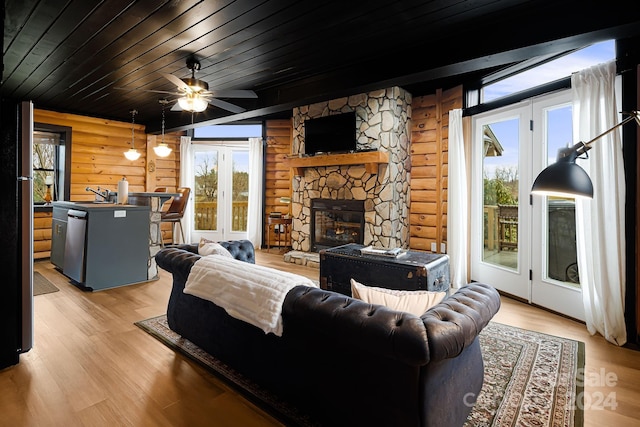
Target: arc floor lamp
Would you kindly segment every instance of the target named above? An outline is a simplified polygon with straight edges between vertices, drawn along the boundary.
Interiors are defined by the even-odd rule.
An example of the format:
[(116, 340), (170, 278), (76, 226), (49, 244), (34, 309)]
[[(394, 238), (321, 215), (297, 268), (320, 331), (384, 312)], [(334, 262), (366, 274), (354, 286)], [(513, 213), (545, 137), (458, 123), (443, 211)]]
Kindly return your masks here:
[(587, 142), (579, 142), (573, 146), (559, 150), (556, 163), (553, 164), (542, 170), (535, 180), (531, 190), (531, 194), (549, 195), (563, 197), (582, 197), (593, 198), (593, 186), (591, 180), (588, 175), (576, 162), (576, 158), (588, 158), (587, 151), (591, 149), (594, 142), (618, 128), (633, 120), (640, 126), (640, 111), (632, 111), (631, 113), (622, 113), (629, 116), (616, 125)]

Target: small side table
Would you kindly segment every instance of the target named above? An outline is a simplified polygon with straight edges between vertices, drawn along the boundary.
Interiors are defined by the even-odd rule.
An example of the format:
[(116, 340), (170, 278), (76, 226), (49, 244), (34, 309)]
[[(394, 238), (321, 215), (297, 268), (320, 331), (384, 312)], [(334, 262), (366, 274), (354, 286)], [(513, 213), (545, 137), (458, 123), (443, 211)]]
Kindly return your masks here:
[[(269, 251), (271, 242), (270, 238), (270, 234), (273, 227), (275, 233), (277, 234), (277, 244), (279, 248), (283, 247), (282, 243), (285, 242), (285, 248), (290, 246), (290, 226), (292, 223), (292, 218), (280, 218), (268, 217), (267, 238), (267, 251)], [(276, 233), (276, 229), (279, 231)]]

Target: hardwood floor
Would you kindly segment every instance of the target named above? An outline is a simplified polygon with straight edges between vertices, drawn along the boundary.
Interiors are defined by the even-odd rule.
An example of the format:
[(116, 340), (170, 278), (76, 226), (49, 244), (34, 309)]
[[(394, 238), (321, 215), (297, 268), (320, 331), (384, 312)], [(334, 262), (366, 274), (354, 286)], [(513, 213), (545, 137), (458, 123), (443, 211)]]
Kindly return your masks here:
[[(92, 293), (84, 292), (75, 287), (47, 261), (35, 262), (35, 268), (58, 287), (61, 291), (35, 297), (35, 347), (22, 355), (20, 364), (0, 372), (0, 426), (279, 426), (278, 422), (192, 362), (180, 356), (135, 326), (133, 322), (164, 313), (171, 285), (171, 275), (161, 270), (160, 280)], [(640, 418), (640, 352), (614, 346), (599, 336), (590, 336), (583, 325), (513, 300), (503, 297), (501, 309), (494, 321), (586, 342), (586, 372), (585, 401), (589, 404), (585, 414), (585, 426), (638, 426)], [(257, 252), (258, 263), (304, 275), (314, 280), (318, 280), (319, 270), (283, 262), (281, 254)]]

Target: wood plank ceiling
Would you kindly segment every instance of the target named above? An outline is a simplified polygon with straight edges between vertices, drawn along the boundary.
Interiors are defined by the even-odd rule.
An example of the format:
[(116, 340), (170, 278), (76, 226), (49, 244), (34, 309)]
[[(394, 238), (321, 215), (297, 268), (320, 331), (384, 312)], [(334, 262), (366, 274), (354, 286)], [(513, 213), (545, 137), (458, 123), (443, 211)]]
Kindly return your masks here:
[(555, 53), (609, 38), (637, 36), (640, 32), (639, 15), (624, 9), (625, 1), (507, 0), (355, 1), (240, 0), (230, 1), (215, 0), (4, 0), (4, 22), (2, 96), (34, 100), (35, 107), (129, 121), (133, 107), (139, 111), (136, 121), (158, 131), (160, 124), (160, 98), (176, 99), (164, 92), (175, 92), (175, 86), (161, 74), (169, 73), (181, 78), (191, 77), (185, 61), (194, 55), (202, 65), (195, 77), (207, 82), (212, 90), (249, 89), (257, 92), (258, 99), (224, 99), (248, 110), (237, 115), (211, 105), (204, 113), (167, 112), (168, 129), (182, 129), (193, 123), (220, 123), (290, 116), (292, 107), (398, 84), (419, 95), (448, 79), (461, 83), (477, 73), (543, 54)]

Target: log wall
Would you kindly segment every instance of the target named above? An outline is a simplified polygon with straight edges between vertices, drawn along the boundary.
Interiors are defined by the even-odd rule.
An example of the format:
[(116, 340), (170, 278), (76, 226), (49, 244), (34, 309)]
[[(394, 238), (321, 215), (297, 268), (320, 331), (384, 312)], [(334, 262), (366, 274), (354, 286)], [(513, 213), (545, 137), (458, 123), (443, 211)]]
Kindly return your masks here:
[[(292, 179), (290, 169), (284, 165), (284, 159), (291, 153), (292, 137), (292, 133), (293, 129), (291, 120), (271, 120), (266, 122), (265, 174), (265, 208), (264, 213), (265, 217), (263, 234), (266, 245), (273, 246), (277, 244), (277, 236), (272, 232), (268, 233), (267, 229), (268, 225), (267, 219), (270, 212), (279, 212), (283, 215), (287, 214), (290, 208), (290, 204), (284, 204), (280, 202), (280, 197), (291, 197), (291, 181)], [(266, 241), (268, 236), (270, 236), (270, 241)]]
[[(166, 158), (156, 158), (152, 148), (156, 137), (150, 137), (151, 144), (147, 144), (147, 136), (143, 125), (138, 124), (134, 125), (135, 147), (142, 155), (137, 161), (129, 161), (122, 154), (130, 148), (132, 126), (131, 122), (122, 122), (43, 110), (34, 109), (34, 122), (39, 123), (70, 127), (72, 131), (72, 143), (69, 200), (80, 201), (95, 199), (93, 193), (87, 192), (85, 187), (108, 189), (117, 192), (117, 183), (124, 175), (129, 183), (129, 191), (134, 192), (154, 191), (157, 186), (167, 187), (168, 191), (175, 191), (179, 182), (179, 148), (180, 134), (165, 134), (165, 141), (174, 151)], [(51, 244), (51, 212), (38, 211), (34, 215), (34, 259), (49, 257)], [(171, 240), (171, 229), (167, 224), (163, 224), (163, 238)]]
[(461, 86), (447, 90), (437, 90), (435, 94), (413, 98), (412, 105), (411, 157), (410, 230), (410, 248), (430, 252), (434, 243), (437, 253), (447, 253), (441, 250), (441, 245), (446, 243), (448, 187), (448, 112), (453, 109), (462, 108), (463, 91)]

